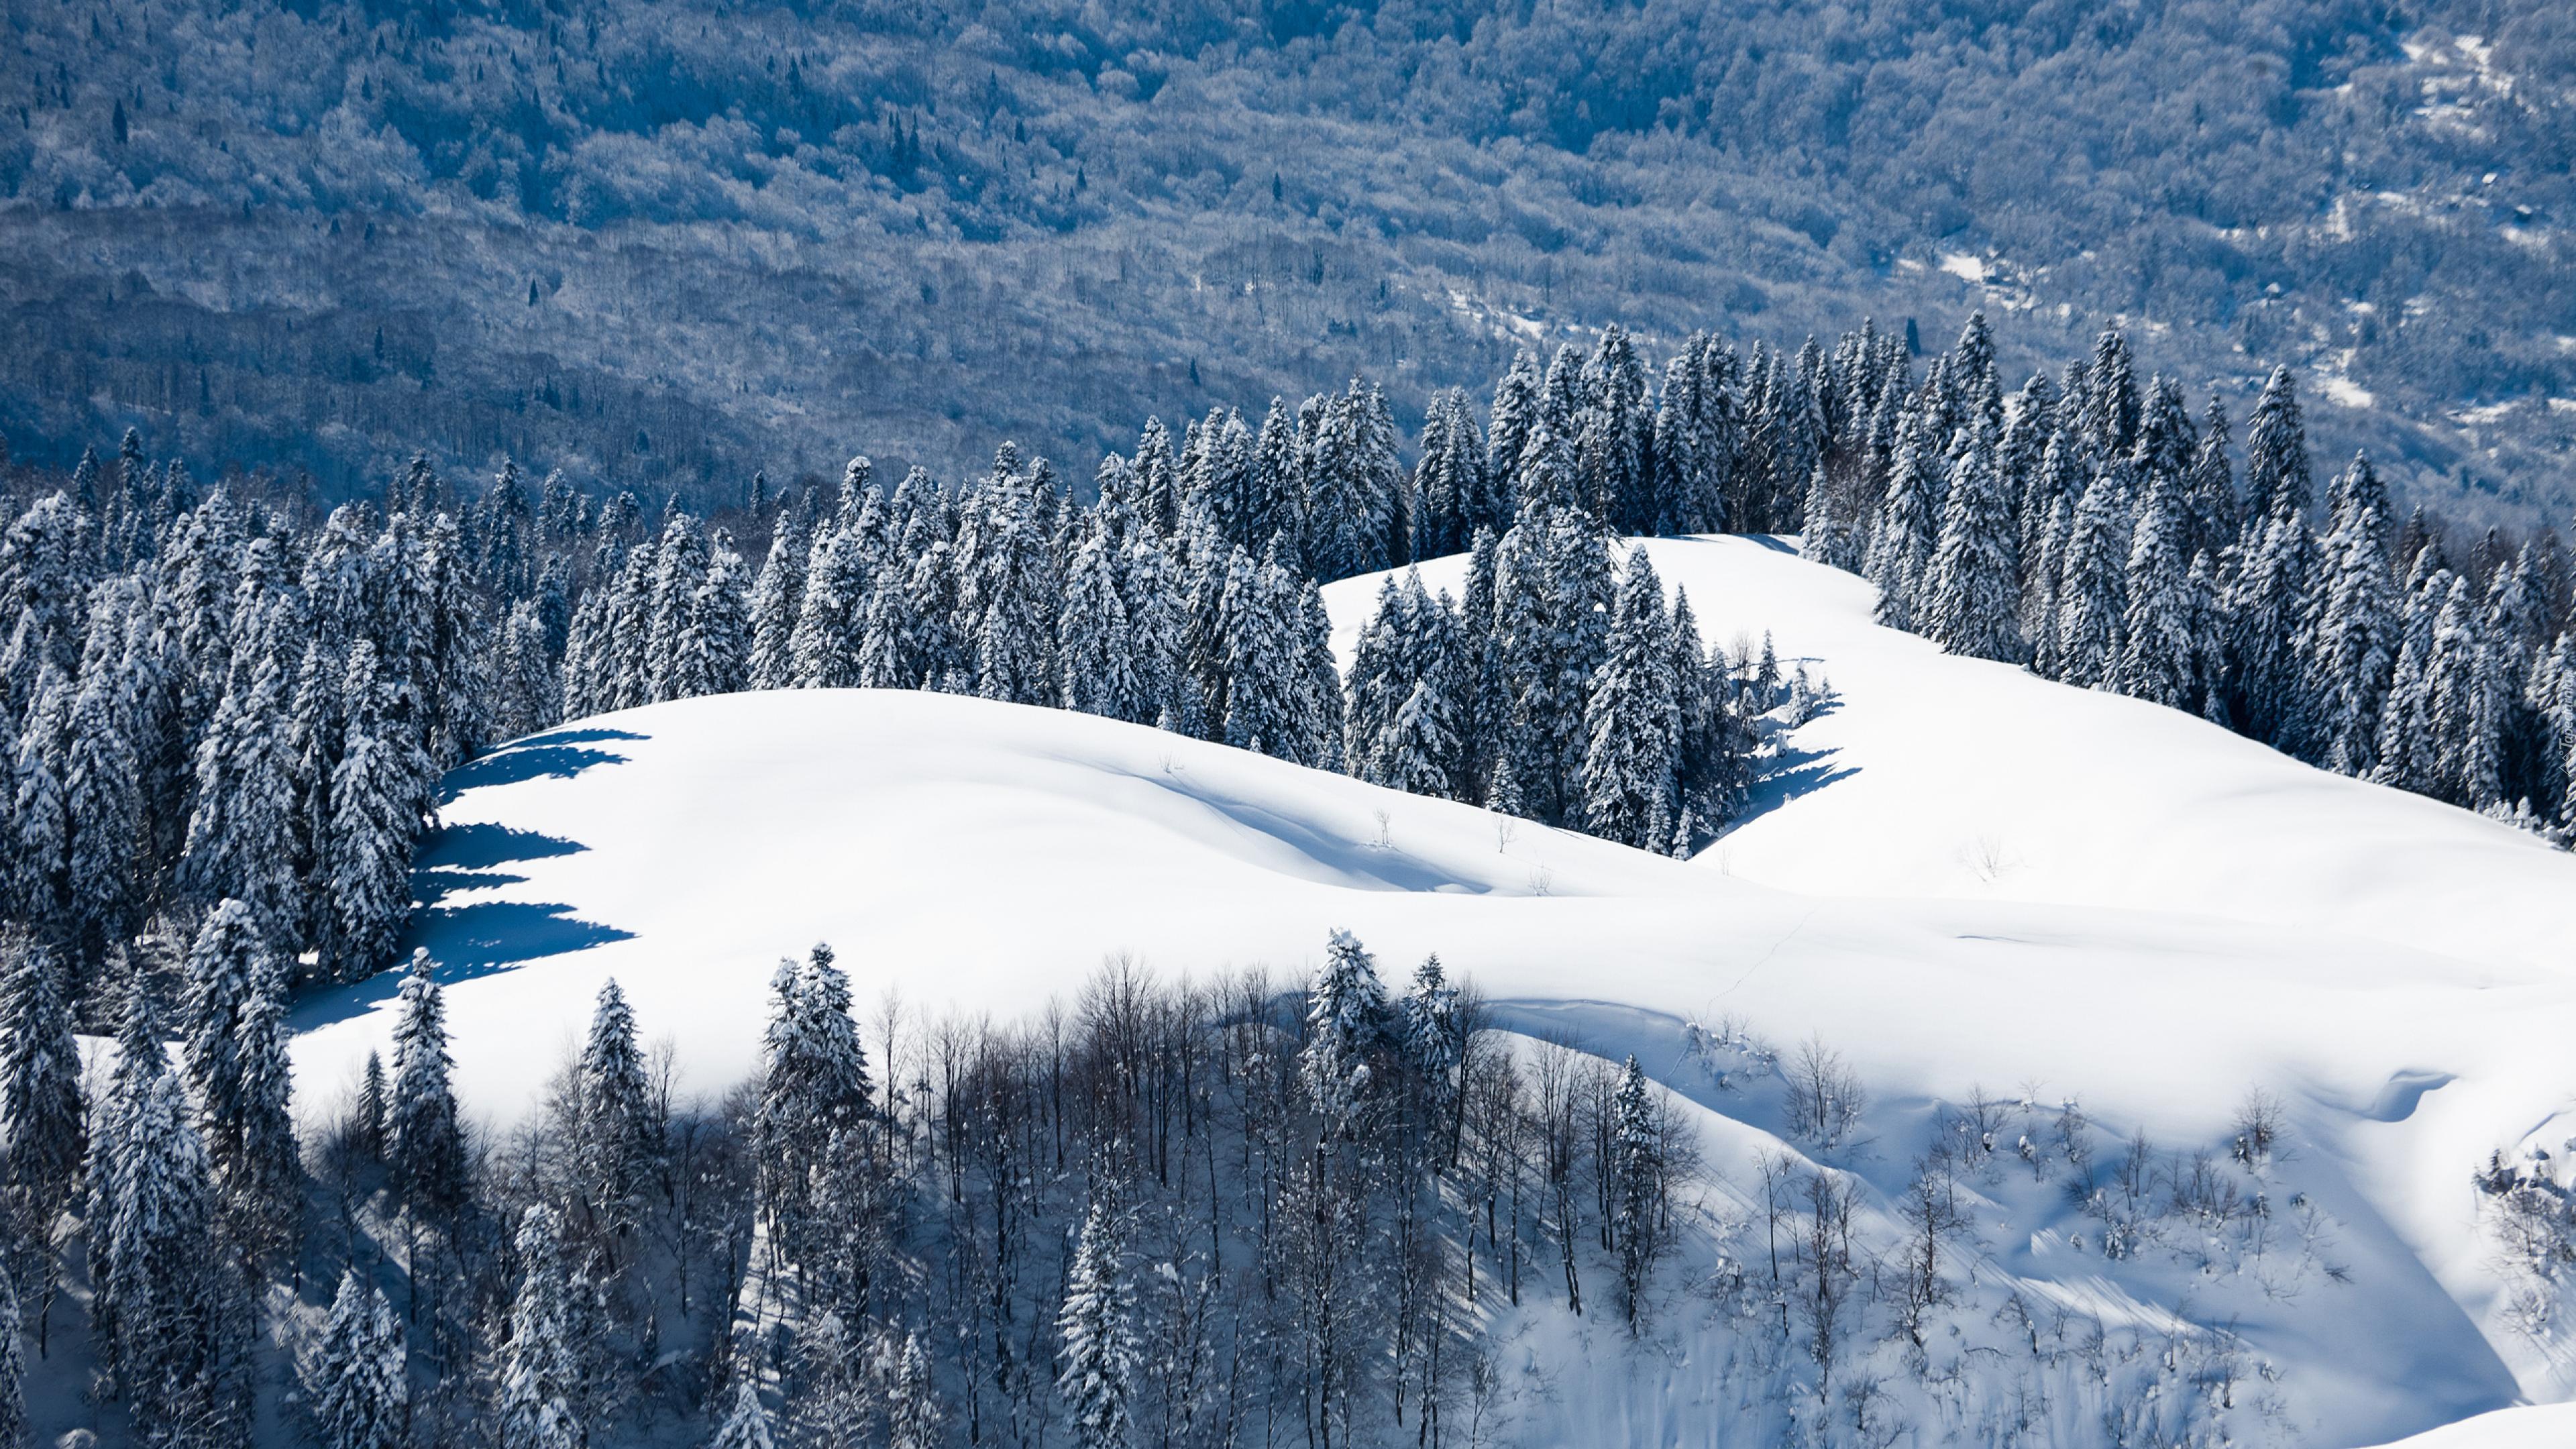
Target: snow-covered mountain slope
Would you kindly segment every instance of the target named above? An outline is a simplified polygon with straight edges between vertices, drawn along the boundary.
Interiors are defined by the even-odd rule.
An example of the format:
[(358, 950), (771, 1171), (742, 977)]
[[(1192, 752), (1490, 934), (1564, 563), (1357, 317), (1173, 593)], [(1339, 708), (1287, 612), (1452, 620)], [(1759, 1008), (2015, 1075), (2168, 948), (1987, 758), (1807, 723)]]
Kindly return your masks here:
[[(1756, 795), (1753, 816), (1703, 855), (1701, 861), (1747, 879), (1811, 894), (2010, 899), (2202, 914), (2417, 946), (2470, 960), (2576, 970), (2576, 858), (2512, 829), (2420, 797), (2327, 774), (2176, 710), (2048, 682), (2015, 667), (1945, 655), (1921, 638), (1872, 623), (1873, 591), (1863, 579), (1796, 558), (1793, 540), (1732, 536), (1643, 542), (1667, 587), (1687, 593), (1708, 641), (1733, 647), (1771, 631), (1784, 670), (1801, 660), (1831, 680), (1844, 705), (1798, 730), (1792, 755)], [(1325, 595), (1345, 657), (1385, 575), (1332, 584)], [(1426, 585), (1461, 592), (1466, 560), (1452, 557), (1421, 566)]]
[[(2154, 1333), (2239, 1334), (2295, 1443), (2363, 1444), (2568, 1389), (2545, 1346), (2516, 1335), (2467, 1175), (2489, 1153), (2568, 1137), (2576, 862), (2441, 806), (2319, 775), (2183, 717), (1960, 660), (1869, 625), (1859, 585), (1744, 539), (1652, 544), (1717, 634), (1766, 629), (1831, 675), (1845, 702), (1790, 741), (1824, 759), (1771, 784), (1768, 809), (1695, 862), (1674, 861), (1137, 727), (1053, 711), (917, 693), (790, 692), (682, 701), (585, 721), (495, 752), (451, 777), (446, 833), (423, 857), (420, 939), (444, 964), (459, 1084), (475, 1117), (505, 1123), (538, 1095), (578, 1038), (601, 980), (618, 979), (648, 1036), (672, 1042), (684, 1090), (720, 1091), (752, 1068), (775, 960), (827, 939), (853, 971), (863, 1011), (897, 992), (918, 1020), (957, 1010), (1013, 1015), (1065, 998), (1111, 953), (1198, 976), (1264, 963), (1294, 987), (1334, 926), (1355, 930), (1395, 978), (1432, 950), (1498, 1002), (1501, 1025), (1641, 1061), (1706, 1112), (1713, 1264), (1746, 1220), (1754, 1155), (1787, 1141), (1778, 1085), (1756, 1056), (1721, 1082), (1683, 1025), (1732, 1019), (1784, 1046), (1816, 1037), (1851, 1060), (1876, 1102), (1860, 1141), (1802, 1150), (1860, 1177), (1884, 1229), (1935, 1111), (1983, 1086), (2008, 1103), (2003, 1155), (2077, 1097), (2108, 1141), (2141, 1130), (2167, 1152), (2222, 1151), (2235, 1105), (2257, 1086), (2284, 1098), (2300, 1155), (2272, 1178), (2285, 1245), (2251, 1255), (2211, 1238), (2117, 1262), (2084, 1245), (2096, 1223), (2007, 1161), (1977, 1188), (1978, 1292)], [(1611, 1422), (1660, 1440), (1739, 1391), (1713, 1367), (1729, 1339), (1677, 1312), (1672, 1353), (1712, 1374), (1639, 1391), (1631, 1359), (1568, 1349), (1533, 1432)], [(296, 1051), (305, 1110), (325, 1110), (389, 1026), (390, 975), (305, 1010)], [(1978, 874), (1956, 852), (1990, 833), (2010, 868)], [(1373, 589), (1363, 580), (1333, 591), (1345, 625)]]

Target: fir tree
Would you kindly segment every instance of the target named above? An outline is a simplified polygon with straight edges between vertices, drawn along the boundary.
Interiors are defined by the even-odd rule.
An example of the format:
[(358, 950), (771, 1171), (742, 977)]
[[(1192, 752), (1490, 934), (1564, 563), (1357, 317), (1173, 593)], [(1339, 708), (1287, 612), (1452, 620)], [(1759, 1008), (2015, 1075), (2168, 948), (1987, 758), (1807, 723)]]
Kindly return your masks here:
[(14, 837), (8, 865), (9, 904), (19, 920), (49, 925), (66, 921), (71, 889), (70, 849), (72, 825), (62, 783), (71, 726), (71, 700), (65, 677), (49, 663), (35, 681), (35, 694), (17, 741), (10, 823)]
[[(2377, 765), (2376, 745), (2387, 694), (2402, 643), (2398, 606), (2382, 539), (2382, 514), (2376, 500), (2356, 495), (2343, 522), (2322, 546), (2329, 568), (2309, 662), (2312, 678), (2305, 692), (2315, 708), (2314, 728), (2320, 761), (2328, 768), (2350, 775), (2368, 775)], [(2361, 495), (2375, 491), (2366, 483), (2340, 486)], [(2367, 471), (2367, 460), (2355, 459), (2354, 472)]]
[(1953, 459), (1943, 521), (1926, 588), (1917, 604), (1927, 636), (1950, 653), (2017, 663), (2023, 652), (2017, 626), (2019, 563), (2011, 494), (1994, 458), (1986, 425), (1981, 419), (1966, 431)]
[(576, 1069), (575, 1159), (579, 1185), (597, 1222), (608, 1232), (621, 1237), (634, 1227), (654, 1155), (648, 1081), (632, 1013), (613, 978), (601, 987), (588, 1040)]
[(1085, 1449), (1110, 1449), (1126, 1444), (1132, 1423), (1130, 1403), (1140, 1365), (1134, 1326), (1133, 1293), (1121, 1264), (1115, 1230), (1106, 1206), (1096, 1199), (1087, 1213), (1076, 1246), (1056, 1324), (1060, 1344), (1057, 1390), (1065, 1403), (1077, 1442)]
[(2178, 476), (2153, 472), (2136, 524), (2125, 578), (2126, 608), (2122, 617), (2120, 655), (2107, 684), (2118, 692), (2176, 708), (2190, 708), (2198, 699), (2200, 645), (2193, 632), (2195, 621), (2188, 566), (2182, 552), (2191, 531)]
[(804, 540), (782, 520), (754, 585), (750, 614), (751, 643), (747, 663), (748, 686), (760, 690), (793, 687), (795, 679), (792, 639), (801, 610), (804, 588)]
[(1611, 1100), (1610, 1193), (1614, 1218), (1613, 1235), (1620, 1253), (1621, 1299), (1632, 1335), (1640, 1329), (1645, 1292), (1660, 1233), (1663, 1163), (1663, 1147), (1645, 1077), (1634, 1055), (1626, 1059)]
[(102, 1263), (114, 1303), (114, 1363), (136, 1421), (155, 1439), (221, 1411), (219, 1378), (226, 1275), (207, 1251), (215, 1226), (205, 1147), (189, 1123), (185, 1095), (156, 1042), (115, 1132)]
[(1096, 518), (1086, 529), (1068, 571), (1059, 646), (1063, 707), (1135, 723), (1150, 723), (1162, 704), (1143, 681), (1133, 629), (1119, 587), (1119, 567), (1124, 555)]
[(201, 1110), (205, 1144), (219, 1179), (239, 1176), (243, 1163), (243, 1139), (250, 1107), (241, 1050), (243, 1025), (274, 966), (248, 907), (229, 898), (217, 904), (200, 925), (186, 960), (186, 986), (179, 1017), (186, 1075)]
[(2246, 478), (2248, 493), (2246, 511), (2251, 527), (2267, 528), (2276, 517), (2302, 518), (2311, 504), (2313, 487), (2301, 410), (2292, 373), (2286, 366), (2275, 366), (2250, 415), (2247, 438)]
[(1307, 1039), (1299, 1058), (1299, 1076), (1310, 1102), (1337, 1133), (1353, 1134), (1373, 1091), (1371, 1063), (1384, 1040), (1387, 1024), (1386, 993), (1371, 956), (1349, 932), (1336, 929), (1329, 936), (1326, 958), (1318, 967), (1307, 997)]
[(401, 1331), (383, 1294), (351, 1267), (343, 1272), (318, 1349), (302, 1368), (301, 1376), (323, 1449), (393, 1449), (402, 1442), (409, 1389)]
[(511, 1302), (510, 1330), (500, 1363), (497, 1408), (500, 1442), (514, 1449), (583, 1449), (588, 1436), (578, 1412), (583, 1377), (575, 1348), (575, 1286), (564, 1261), (561, 1222), (552, 1208), (539, 1204), (525, 1211), (513, 1244), (525, 1269)]
[(2120, 551), (2120, 485), (2114, 472), (2104, 472), (2087, 488), (2075, 512), (2061, 567), (2055, 649), (2056, 677), (2078, 686), (2097, 687), (2110, 683), (2122, 648), (2119, 632), (2125, 613), (2125, 558)]
[(855, 686), (868, 589), (867, 560), (856, 539), (836, 530), (818, 534), (812, 543), (796, 624), (789, 641), (789, 672), (797, 688), (843, 688)]
[(1594, 679), (1586, 710), (1587, 747), (1582, 774), (1582, 827), (1594, 835), (1659, 853), (1669, 848), (1679, 802), (1677, 769), (1680, 721), (1661, 583), (1643, 549), (1631, 552), (1617, 602), (1607, 659)]
[(339, 980), (354, 981), (372, 973), (391, 953), (411, 907), (409, 866), (427, 809), (428, 766), (402, 720), (395, 687), (381, 675), (372, 643), (361, 639), (352, 648), (342, 693), (342, 744), (330, 776), (330, 816), (318, 867), (326, 904), (323, 968)]
[(390, 1181), (397, 1195), (419, 1214), (443, 1220), (464, 1206), (466, 1173), (462, 1135), (450, 1079), (452, 1060), (448, 1053), (442, 994), (425, 948), (415, 952), (400, 990), (393, 1039), (393, 1085), (386, 1113), (385, 1146)]
[(1894, 628), (1912, 628), (1917, 621), (1917, 597), (1930, 564), (1939, 521), (1931, 509), (1929, 470), (1932, 466), (1918, 422), (1911, 414), (1898, 428), (1881, 515), (1864, 563), (1864, 574), (1877, 589), (1876, 621)]
[(53, 952), (39, 942), (12, 942), (6, 990), (0, 990), (0, 1189), (6, 1192), (7, 1220), (31, 1248), (49, 1243), (54, 1223), (70, 1203), (86, 1146), (79, 1049), (62, 973)]
[(285, 1024), (285, 984), (281, 965), (271, 957), (256, 976), (236, 1030), (234, 1057), (239, 1077), (240, 1118), (232, 1135), (232, 1158), (215, 1163), (226, 1216), (248, 1259), (257, 1260), (274, 1255), (290, 1243), (302, 1193), (302, 1163), (291, 1111), (291, 1076)]

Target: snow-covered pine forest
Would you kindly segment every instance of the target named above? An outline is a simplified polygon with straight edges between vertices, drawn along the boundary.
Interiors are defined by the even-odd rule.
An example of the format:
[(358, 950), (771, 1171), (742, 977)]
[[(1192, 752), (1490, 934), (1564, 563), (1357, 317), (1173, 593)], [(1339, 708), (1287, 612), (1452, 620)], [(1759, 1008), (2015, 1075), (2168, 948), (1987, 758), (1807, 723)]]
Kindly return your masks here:
[[(325, 516), (270, 478), (200, 486), (135, 438), (63, 479), (15, 472), (0, 555), (8, 989), (0, 1001), (0, 1180), (10, 1227), (0, 1308), (0, 1440), (89, 1426), (112, 1443), (488, 1443), (1488, 1443), (1535, 1414), (1507, 1327), (1538, 1304), (1652, 1349), (1682, 1299), (1725, 1309), (1709, 1372), (1740, 1401), (1742, 1442), (2298, 1443), (2321, 1389), (2277, 1378), (2238, 1334), (2046, 1312), (1971, 1266), (1969, 1201), (2089, 1238), (2099, 1264), (2256, 1262), (2271, 1302), (2342, 1279), (2326, 1209), (2285, 1183), (2282, 1106), (2251, 1082), (2225, 1152), (2099, 1133), (2073, 1097), (2003, 1096), (1909, 1120), (1880, 1200), (1839, 1167), (1870, 1088), (1824, 1039), (1778, 1046), (1741, 1021), (1693, 1023), (1669, 1072), (1568, 1049), (1425, 960), (1385, 971), (1351, 935), (1315, 942), (1311, 980), (1210, 961), (1113, 964), (1025, 1017), (913, 1028), (871, 1020), (828, 946), (780, 966), (753, 1080), (693, 1098), (612, 981), (543, 1098), (500, 1124), (459, 1107), (438, 961), (403, 955), (448, 772), (564, 722), (681, 698), (775, 689), (919, 690), (1083, 712), (1489, 811), (1670, 857), (1702, 852), (1740, 820), (1783, 734), (1836, 708), (1831, 680), (1751, 636), (1712, 641), (1633, 536), (1728, 533), (1778, 537), (1875, 587), (1878, 619), (1959, 653), (2199, 715), (2305, 762), (2473, 809), (2562, 845), (2576, 825), (2576, 669), (2566, 560), (2555, 535), (2456, 537), (2426, 516), (2395, 520), (2365, 458), (2316, 473), (2287, 371), (2242, 422), (2133, 371), (2121, 336), (2007, 392), (1981, 316), (1928, 363), (1868, 329), (1791, 353), (1695, 337), (1655, 372), (1622, 333), (1513, 365), (1486, 403), (1445, 393), (1408, 448), (1372, 387), (1145, 430), (1083, 493), (1005, 443), (980, 479), (880, 481), (859, 457), (836, 488), (746, 490), (713, 520), (503, 470), (468, 486), (418, 467)], [(2576, 1235), (2554, 1169), (2502, 1156), (2455, 1174), (2487, 1204), (2462, 1232), (2522, 1265), (2536, 1334)], [(398, 980), (389, 1050), (341, 1102), (290, 1071), (290, 1016)], [(1782, 1150), (1703, 1160), (1707, 1108), (1670, 1083), (1759, 1081)], [(1463, 554), (1455, 594), (1392, 571), (1339, 658), (1323, 584)]]

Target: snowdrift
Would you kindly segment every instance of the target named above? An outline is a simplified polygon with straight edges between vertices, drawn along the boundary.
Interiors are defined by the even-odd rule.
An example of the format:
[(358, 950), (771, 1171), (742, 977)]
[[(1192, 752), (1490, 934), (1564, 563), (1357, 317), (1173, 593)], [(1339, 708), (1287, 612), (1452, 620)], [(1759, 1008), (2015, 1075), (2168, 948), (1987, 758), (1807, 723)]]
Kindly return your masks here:
[[(1396, 982), (1427, 952), (1474, 980), (1513, 1029), (1640, 1061), (1707, 1112), (1713, 1164), (1742, 1164), (1780, 1128), (1761, 1095), (1718, 1085), (1687, 1055), (1685, 1022), (1743, 1021), (1781, 1046), (1817, 1037), (1849, 1057), (1876, 1098), (1868, 1139), (1832, 1157), (1883, 1196), (1901, 1187), (1935, 1106), (1987, 1090), (2042, 1105), (2074, 1096), (2112, 1136), (2142, 1129), (2167, 1148), (2217, 1147), (2249, 1087), (2282, 1096), (2304, 1154), (2299, 1192), (2329, 1217), (2349, 1279), (2284, 1300), (2244, 1277), (2112, 1265), (2068, 1245), (2081, 1220), (2051, 1194), (1996, 1193), (1980, 1271), (2061, 1306), (2234, 1325), (2283, 1375), (2288, 1415), (2319, 1443), (2367, 1444), (2522, 1400), (2566, 1396), (2547, 1354), (2509, 1329), (2467, 1175), (2490, 1151), (2569, 1137), (2567, 1043), (2576, 1033), (2576, 861), (2460, 811), (2317, 773), (2184, 716), (1960, 659), (1867, 623), (1866, 586), (1751, 539), (1648, 544), (1717, 639), (1773, 630), (1782, 656), (1831, 676), (1843, 704), (1796, 732), (1749, 820), (1693, 861), (1675, 861), (1100, 718), (946, 696), (855, 691), (784, 692), (682, 701), (583, 721), (493, 752), (449, 778), (444, 834), (420, 860), (417, 940), (444, 964), (459, 1086), (471, 1115), (504, 1125), (537, 1098), (576, 1044), (602, 980), (621, 982), (648, 1037), (670, 1041), (683, 1091), (721, 1091), (752, 1069), (775, 961), (826, 939), (853, 973), (862, 1011), (1023, 1013), (1071, 993), (1114, 952), (1175, 975), (1267, 967), (1293, 988), (1336, 926), (1356, 931)], [(388, 1036), (393, 975), (306, 1008), (296, 1048), (303, 1109), (323, 1112)], [(1657, 1435), (1694, 1421), (1687, 1382), (1647, 1392), (1608, 1367), (1558, 1386), (1548, 1411), (1567, 1433), (1610, 1422)], [(1327, 594), (1346, 637), (1377, 588), (1360, 578)], [(1454, 589), (1461, 560), (1422, 570)]]

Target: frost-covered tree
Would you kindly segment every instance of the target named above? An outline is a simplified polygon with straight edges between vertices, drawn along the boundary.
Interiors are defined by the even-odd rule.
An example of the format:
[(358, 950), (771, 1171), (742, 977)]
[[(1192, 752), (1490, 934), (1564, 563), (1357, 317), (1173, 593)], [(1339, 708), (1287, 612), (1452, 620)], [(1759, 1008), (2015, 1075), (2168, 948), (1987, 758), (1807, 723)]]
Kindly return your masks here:
[(2097, 688), (2111, 682), (2121, 650), (2120, 627), (2126, 611), (2125, 554), (2121, 548), (2123, 489), (2115, 472), (2106, 471), (2092, 480), (2075, 512), (2063, 559), (2055, 625), (2057, 677), (2074, 684)]
[(1918, 620), (1918, 596), (1929, 569), (1942, 520), (1933, 510), (1931, 470), (1937, 465), (1914, 414), (1910, 412), (1898, 428), (1879, 519), (1864, 561), (1863, 572), (1877, 590), (1876, 619), (1894, 628), (1912, 628)]
[(1942, 525), (1916, 612), (1927, 635), (1947, 651), (1976, 658), (2017, 662), (2024, 653), (2016, 619), (2020, 568), (2011, 492), (1995, 459), (1988, 427), (1981, 419), (1964, 432), (1953, 449)]
[(796, 681), (792, 642), (803, 602), (806, 540), (782, 519), (755, 583), (749, 612), (750, 646), (746, 665), (749, 688), (762, 690), (792, 687)]
[(2246, 448), (2246, 515), (2251, 526), (2263, 530), (2277, 517), (2301, 518), (2312, 503), (2313, 483), (2301, 408), (2297, 398), (2295, 380), (2288, 366), (2274, 367), (2249, 417)]
[(730, 1406), (715, 1436), (708, 1443), (705, 1449), (774, 1449), (769, 1417), (760, 1400), (757, 1388), (748, 1376), (738, 1380)]
[[(2399, 608), (2382, 537), (2382, 513), (2374, 500), (2356, 495), (2355, 505), (2321, 547), (2328, 567), (2308, 663), (2310, 681), (2304, 691), (2312, 706), (2312, 731), (2321, 764), (2343, 773), (2366, 776), (2378, 763), (2376, 749), (2382, 714), (2403, 640)], [(2338, 484), (2358, 495), (2374, 491), (2368, 484)], [(2354, 472), (2368, 470), (2367, 459), (2356, 458)]]
[(1643, 549), (1631, 552), (1619, 592), (1606, 660), (1594, 676), (1585, 712), (1587, 743), (1581, 778), (1581, 825), (1591, 834), (1658, 853), (1670, 848), (1679, 800), (1680, 719), (1662, 585)]
[(411, 906), (409, 867), (428, 809), (429, 767), (405, 718), (407, 703), (398, 682), (385, 677), (371, 642), (362, 639), (352, 647), (342, 690), (342, 742), (329, 779), (330, 815), (317, 869), (325, 902), (323, 969), (338, 980), (353, 981), (372, 973), (392, 953)]
[(611, 1235), (624, 1236), (634, 1225), (652, 1164), (654, 1141), (649, 1085), (633, 1014), (614, 979), (601, 986), (587, 1042), (575, 1070), (575, 1163), (579, 1187), (596, 1221)]
[(1352, 1133), (1372, 1092), (1372, 1062), (1388, 1031), (1386, 994), (1372, 957), (1349, 931), (1336, 929), (1329, 936), (1326, 957), (1317, 969), (1307, 997), (1307, 1039), (1299, 1058), (1299, 1075), (1310, 1102), (1337, 1133)]
[(1665, 1168), (1664, 1147), (1646, 1077), (1633, 1054), (1627, 1057), (1610, 1103), (1609, 1195), (1620, 1264), (1621, 1303), (1632, 1335), (1641, 1328), (1647, 1284), (1662, 1239)]
[(306, 1402), (310, 1404), (323, 1449), (395, 1449), (403, 1440), (409, 1389), (402, 1330), (383, 1294), (351, 1267), (341, 1277), (320, 1341), (300, 1371)]
[(416, 1212), (436, 1219), (450, 1216), (463, 1206), (467, 1186), (463, 1139), (450, 1078), (453, 1063), (448, 1051), (443, 996), (426, 949), (416, 950), (399, 993), (393, 1037), (393, 1082), (385, 1120), (385, 1148), (389, 1180), (396, 1194)]
[(1134, 1293), (1122, 1264), (1115, 1224), (1106, 1205), (1095, 1199), (1085, 1217), (1067, 1275), (1065, 1296), (1055, 1321), (1059, 1340), (1057, 1387), (1078, 1443), (1085, 1449), (1114, 1449), (1127, 1443), (1132, 1423), (1131, 1398), (1135, 1395), (1142, 1366), (1134, 1324)]
[(564, 1259), (561, 1221), (553, 1209), (540, 1203), (527, 1209), (516, 1231), (514, 1245), (524, 1272), (511, 1300), (508, 1336), (498, 1369), (497, 1408), (499, 1441), (513, 1449), (582, 1449), (589, 1441), (579, 1411), (584, 1382), (576, 1340), (577, 1286)]
[(37, 941), (11, 942), (5, 990), (0, 988), (0, 1191), (5, 1191), (7, 1220), (31, 1247), (48, 1242), (53, 1224), (70, 1202), (86, 1147), (85, 1116), (80, 1084), (81, 1060), (61, 966), (53, 951)]
[(214, 1204), (205, 1149), (190, 1122), (186, 1096), (155, 1041), (143, 1069), (129, 1077), (130, 1090), (111, 1141), (105, 1219), (96, 1229), (105, 1249), (93, 1267), (94, 1278), (103, 1277), (113, 1301), (113, 1352), (119, 1382), (138, 1424), (174, 1428), (227, 1410), (221, 1365), (230, 1276), (208, 1249), (214, 1230)]
[(6, 1260), (0, 1256), (0, 1449), (22, 1449), (28, 1443), (29, 1425), (25, 1399), (25, 1371), (21, 1304)]
[(2126, 605), (2120, 628), (2121, 650), (2107, 685), (2118, 692), (2176, 708), (2192, 708), (2199, 702), (2201, 646), (2193, 631), (2197, 622), (2192, 577), (2183, 551), (2191, 530), (2179, 479), (2172, 474), (2152, 474), (2134, 529), (2124, 583)]

